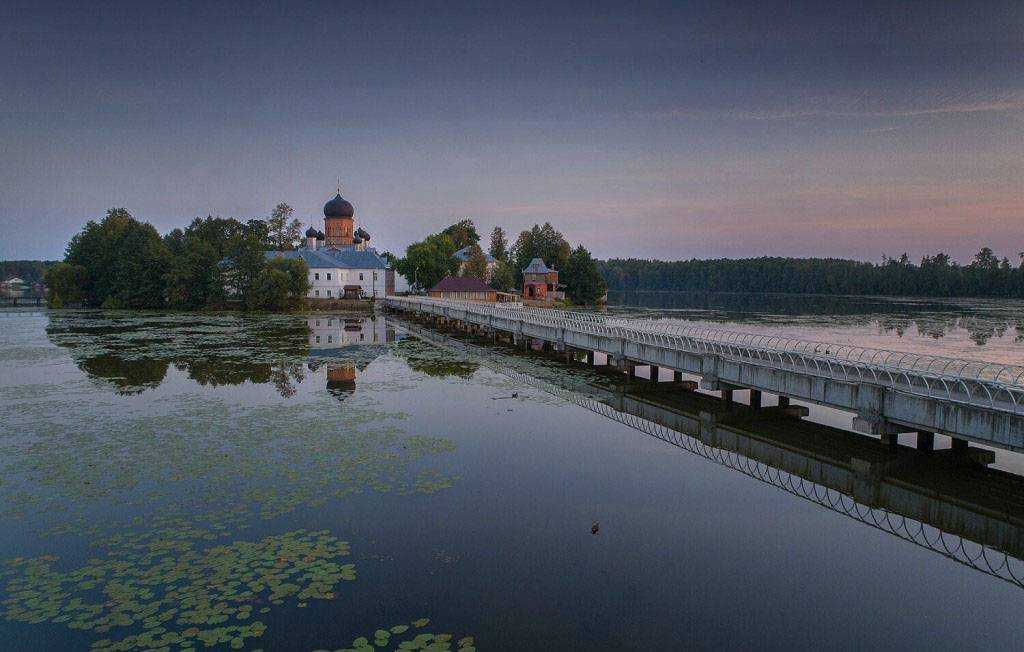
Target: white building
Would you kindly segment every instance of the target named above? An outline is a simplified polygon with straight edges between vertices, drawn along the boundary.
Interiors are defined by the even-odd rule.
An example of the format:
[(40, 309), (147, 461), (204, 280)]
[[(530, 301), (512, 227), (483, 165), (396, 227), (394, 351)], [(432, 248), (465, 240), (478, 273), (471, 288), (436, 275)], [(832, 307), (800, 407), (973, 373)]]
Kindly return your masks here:
[(303, 259), (309, 269), (310, 290), (307, 296), (312, 299), (328, 299), (370, 297), (377, 298), (396, 293), (396, 286), (408, 288), (408, 283), (388, 267), (388, 262), (369, 246), (370, 234), (360, 227), (355, 229), (354, 209), (350, 203), (342, 198), (340, 193), (324, 205), (326, 234), (312, 227), (306, 230), (306, 245), (294, 251), (267, 252), (267, 258)]

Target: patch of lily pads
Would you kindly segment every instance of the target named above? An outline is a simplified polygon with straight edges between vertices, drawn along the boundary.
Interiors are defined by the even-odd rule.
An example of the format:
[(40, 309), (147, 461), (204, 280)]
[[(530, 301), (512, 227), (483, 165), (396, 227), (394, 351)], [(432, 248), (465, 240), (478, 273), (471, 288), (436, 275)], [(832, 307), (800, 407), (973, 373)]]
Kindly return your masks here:
[(341, 583), (356, 580), (355, 564), (341, 563), (350, 554), (349, 545), (324, 531), (313, 532), (298, 530), (253, 541), (242, 541), (202, 548), (195, 541), (207, 533), (194, 530), (155, 530), (126, 539), (103, 556), (71, 570), (59, 570), (56, 556), (9, 560), (3, 572), (5, 598), (0, 604), (5, 619), (28, 623), (55, 623), (105, 636), (92, 644), (94, 649), (115, 651), (165, 649), (183, 650), (226, 644), (238, 650), (244, 646), (246, 639), (260, 637), (267, 627), (253, 616), (268, 612), (272, 605), (304, 606), (308, 601), (337, 599)]
[[(333, 652), (391, 652), (404, 651), (441, 652), (455, 650), (459, 652), (476, 652), (474, 636), (458, 637), (449, 633), (434, 633), (421, 631), (431, 623), (428, 618), (420, 618), (408, 624), (395, 625), (389, 628), (380, 628), (371, 634), (355, 638), (348, 647), (336, 648)], [(330, 650), (324, 649), (313, 652), (331, 652)]]

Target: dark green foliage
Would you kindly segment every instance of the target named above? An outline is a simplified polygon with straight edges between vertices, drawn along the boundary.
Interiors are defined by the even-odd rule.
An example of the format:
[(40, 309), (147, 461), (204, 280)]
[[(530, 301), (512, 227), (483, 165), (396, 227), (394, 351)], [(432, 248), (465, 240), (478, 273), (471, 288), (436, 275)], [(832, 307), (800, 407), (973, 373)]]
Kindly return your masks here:
[(568, 297), (575, 304), (596, 304), (606, 291), (606, 284), (588, 250), (580, 244), (571, 254), (565, 266), (559, 274), (559, 281), (565, 284)]
[(550, 223), (546, 222), (543, 226), (535, 225), (528, 231), (521, 232), (510, 254), (516, 274), (516, 285), (522, 285), (522, 270), (527, 267), (533, 258), (540, 257), (548, 266), (561, 270), (568, 261), (572, 249), (561, 233), (556, 230)]
[(265, 253), (268, 247), (264, 238), (265, 231), (263, 223), (256, 224), (251, 220), (227, 241), (224, 257), (221, 263), (228, 294), (243, 301), (247, 305), (251, 305), (249, 295), (258, 277), (265, 267)]
[(49, 267), (45, 270), (43, 281), (49, 290), (48, 305), (56, 308), (80, 304), (84, 299), (84, 288), (86, 276), (86, 269), (81, 266), (60, 262)]
[(480, 237), (472, 220), (467, 218), (444, 229), (441, 234), (449, 238), (457, 251), (469, 245), (479, 243)]
[(507, 239), (504, 230), (499, 226), (495, 226), (492, 232), (491, 237), (489, 252), (491, 256), (500, 261), (507, 261), (509, 253)]
[(468, 277), (472, 277), (484, 280), (488, 280), (488, 262), (481, 247), (477, 243), (470, 246), (468, 259), (462, 267), (462, 275)]
[(431, 288), (445, 276), (457, 274), (460, 262), (453, 256), (458, 249), (447, 235), (442, 233), (430, 235), (422, 241), (414, 243), (407, 248), (405, 257), (398, 262), (396, 268), (405, 278), (423, 288)]
[(630, 259), (615, 259), (597, 262), (599, 270), (612, 291), (653, 290), (712, 292), (767, 292), (821, 294), (865, 294), (872, 295), (953, 297), (962, 296), (1024, 297), (1024, 268), (1012, 266), (1007, 258), (998, 259), (988, 247), (981, 250), (969, 265), (959, 265), (944, 253), (924, 257), (919, 265), (912, 264), (906, 254), (896, 258), (887, 258), (880, 264), (840, 259), (814, 258), (772, 258), (665, 261)]
[[(263, 220), (251, 220), (245, 223), (231, 218), (196, 218), (186, 229), (175, 229), (162, 238), (151, 225), (138, 222), (125, 209), (111, 209), (101, 222), (90, 221), (69, 243), (65, 262), (55, 266), (47, 277), (51, 305), (57, 307), (78, 303), (112, 309), (131, 308), (170, 308), (192, 310), (221, 305), (228, 298), (238, 299), (246, 307), (273, 310), (296, 307), (308, 290), (308, 270), (301, 260), (266, 262), (265, 252), (271, 247), (271, 231)], [(274, 237), (290, 237), (294, 225), (286, 225)]]
[(16, 277), (22, 279), (28, 284), (42, 282), (46, 269), (56, 264), (59, 261), (19, 260), (13, 260), (11, 261), (0, 261), (0, 281)]
[(286, 203), (279, 203), (273, 210), (267, 222), (268, 229), (273, 247), (279, 251), (295, 249), (295, 244), (300, 241), (302, 235), (301, 230), (301, 222), (293, 217), (294, 209)]
[(170, 248), (172, 253), (165, 276), (167, 304), (170, 308), (192, 310), (220, 303), (224, 300), (223, 283), (223, 276), (218, 265), (220, 257), (212, 245), (201, 239), (185, 236), (180, 243), (176, 242)]
[(289, 307), (289, 291), (290, 279), (287, 273), (279, 269), (267, 267), (258, 275), (252, 288), (246, 298), (246, 305), (250, 309), (274, 311), (283, 310)]
[(72, 239), (67, 248), (65, 262), (85, 268), (85, 275), (82, 292), (85, 305), (124, 308), (158, 308), (164, 304), (164, 272), (169, 261), (169, 252), (156, 230), (150, 224), (138, 222), (123, 208), (110, 209), (102, 222), (90, 221), (83, 230)]
[(245, 303), (249, 309), (272, 311), (281, 311), (293, 309), (299, 306), (303, 298), (309, 290), (308, 271), (306, 264), (302, 260), (277, 258), (265, 264), (256, 277), (252, 287), (245, 297)]
[(516, 287), (516, 276), (515, 271), (509, 263), (505, 261), (500, 261), (494, 269), (490, 282), (490, 286), (496, 290), (502, 292), (515, 291)]

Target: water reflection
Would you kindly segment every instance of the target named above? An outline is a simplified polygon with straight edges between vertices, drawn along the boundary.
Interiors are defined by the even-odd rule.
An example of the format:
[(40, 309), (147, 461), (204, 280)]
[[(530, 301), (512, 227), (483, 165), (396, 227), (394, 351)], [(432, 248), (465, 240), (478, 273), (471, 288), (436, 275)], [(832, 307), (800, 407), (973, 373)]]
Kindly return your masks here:
[[(386, 351), (386, 346), (399, 339), (393, 324), (383, 317), (373, 316), (360, 317), (331, 315), (307, 318), (311, 360), (306, 364), (310, 370), (315, 371), (326, 365), (326, 386), (329, 393), (341, 400), (355, 392), (357, 376), (375, 359)], [(337, 361), (338, 353), (344, 353), (343, 359)]]
[(963, 462), (947, 450), (924, 453), (902, 445), (894, 452), (874, 439), (818, 423), (736, 405), (727, 408), (715, 397), (676, 389), (671, 383), (610, 384), (592, 368), (577, 367), (571, 372), (540, 374), (535, 361), (508, 354), (495, 354), (493, 348), (459, 340), (410, 324), (409, 330), (436, 346), (454, 349), (465, 359), (468, 354), (490, 369), (716, 463), (977, 570), (1024, 589), (1024, 477)]
[(320, 316), (299, 320), (289, 317), (252, 318), (228, 316), (200, 316), (186, 319), (166, 315), (140, 316), (132, 314), (100, 313), (50, 313), (46, 331), (49, 341), (69, 351), (76, 365), (89, 377), (113, 388), (118, 395), (133, 395), (157, 388), (166, 378), (171, 367), (201, 386), (226, 386), (246, 384), (272, 384), (282, 397), (295, 396), (297, 385), (305, 381), (307, 372), (327, 367), (327, 389), (339, 398), (354, 392), (356, 376), (398, 339), (395, 329), (385, 319), (374, 316)]
[(617, 315), (670, 320), (741, 331), (953, 357), (977, 358), (1008, 364), (1024, 364), (1024, 302), (1014, 300), (950, 299), (949, 300), (881, 297), (663, 292), (626, 293), (612, 293), (610, 311)]

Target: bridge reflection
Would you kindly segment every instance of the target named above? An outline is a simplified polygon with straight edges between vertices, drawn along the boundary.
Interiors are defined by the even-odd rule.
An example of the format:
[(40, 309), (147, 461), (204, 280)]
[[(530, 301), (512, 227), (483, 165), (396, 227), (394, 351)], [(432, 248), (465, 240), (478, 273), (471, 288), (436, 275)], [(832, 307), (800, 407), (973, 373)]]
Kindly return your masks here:
[(923, 452), (903, 445), (894, 450), (877, 441), (851, 432), (788, 416), (782, 411), (769, 409), (753, 410), (741, 405), (726, 406), (714, 397), (645, 382), (611, 390), (591, 368), (579, 367), (586, 380), (564, 381), (565, 374), (549, 374), (544, 379), (537, 376), (543, 372), (520, 355), (451, 338), (403, 321), (403, 326), (418, 337), (449, 348), (460, 348), (478, 355), (480, 364), (522, 383), (537, 388), (689, 452), (953, 560), (1024, 589), (1024, 477), (972, 464), (948, 451)]

